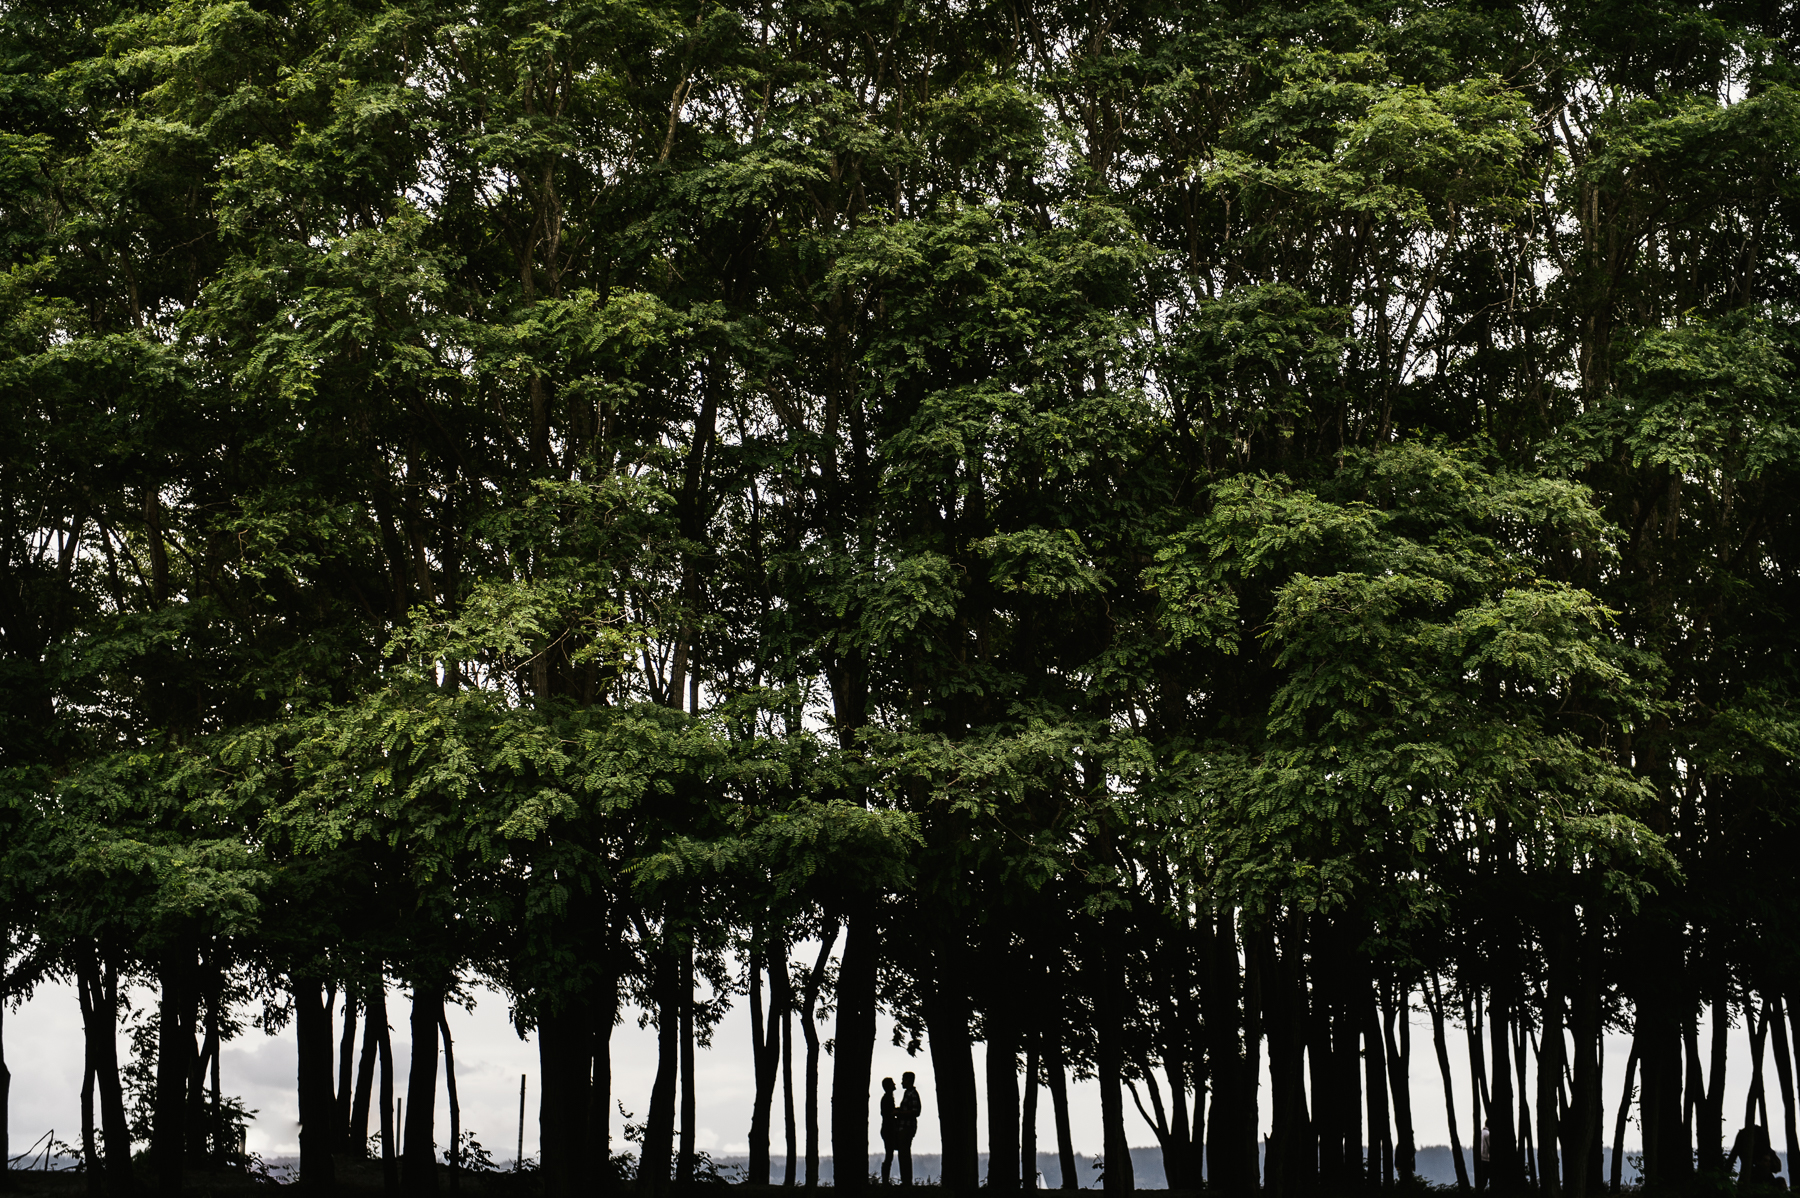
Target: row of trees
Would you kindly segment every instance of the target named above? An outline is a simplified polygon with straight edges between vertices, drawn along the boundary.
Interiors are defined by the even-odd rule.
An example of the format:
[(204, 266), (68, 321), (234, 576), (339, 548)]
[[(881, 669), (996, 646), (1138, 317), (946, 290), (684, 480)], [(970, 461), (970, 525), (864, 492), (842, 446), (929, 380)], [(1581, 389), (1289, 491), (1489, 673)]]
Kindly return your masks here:
[[(1757, 1121), (1767, 1039), (1794, 1146), (1795, 752), (1796, 241), (1800, 132), (1792, 5), (1471, 0), (871, 0), (13, 1), (0, 19), (0, 1010), (50, 977), (74, 980), (87, 1030), (83, 1142), (96, 1192), (127, 1195), (139, 1141), (163, 1195), (233, 1143), (218, 1054), (253, 1009), (298, 1033), (303, 1183), (322, 1192), (374, 1122), (393, 1187), (432, 1194), (437, 1053), (393, 1076), (387, 987), (402, 987), (415, 1045), (439, 1042), (445, 1006), (476, 980), (504, 991), (542, 1049), (541, 1178), (547, 1195), (665, 1189), (693, 1169), (693, 1061), (727, 1000), (748, 1002), (754, 1034), (753, 1181), (785, 1126), (789, 1180), (813, 1182), (818, 1154), (865, 1160), (877, 1011), (927, 1050), (949, 1186), (975, 1188), (981, 1092), (992, 1189), (1029, 1181), (1041, 1087), (1072, 1179), (1065, 1081), (1099, 1080), (1108, 1189), (1131, 1188), (1127, 1129), (1140, 1113), (1162, 1142), (1170, 1184), (1311, 1193), (1412, 1172), (1411, 1008), (1429, 1009), (1449, 1103), (1449, 1026), (1464, 1028), (1496, 1186), (1584, 1196), (1601, 1186), (1603, 1084), (1639, 1117), (1648, 1184), (1669, 1190), (1724, 1169), (1726, 1026), (1749, 1024)], [(661, 1062), (649, 1095), (614, 1094), (607, 1042), (627, 1003), (655, 1022)], [(621, 1098), (646, 1112), (630, 1169), (614, 1166), (606, 1117)], [(156, 994), (130, 1062), (113, 1045), (131, 986)], [(1631, 1059), (1603, 1067), (1602, 1032), (1629, 1029)]]

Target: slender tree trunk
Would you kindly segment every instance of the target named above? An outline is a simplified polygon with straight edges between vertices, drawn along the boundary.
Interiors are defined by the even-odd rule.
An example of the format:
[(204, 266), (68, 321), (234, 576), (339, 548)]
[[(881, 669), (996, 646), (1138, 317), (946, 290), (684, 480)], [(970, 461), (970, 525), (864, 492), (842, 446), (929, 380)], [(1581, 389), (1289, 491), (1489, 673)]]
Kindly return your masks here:
[(1719, 1172), (1723, 1170), (1725, 1158), (1724, 1087), (1727, 1071), (1727, 1057), (1731, 996), (1729, 971), (1721, 962), (1716, 968), (1715, 987), (1711, 1002), (1712, 1022), (1710, 1038), (1710, 1064), (1696, 1136), (1699, 1166), (1704, 1172)]
[(1367, 1179), (1370, 1184), (1391, 1185), (1393, 1180), (1393, 1143), (1388, 1102), (1388, 1085), (1385, 1048), (1380, 1025), (1379, 1001), (1376, 994), (1376, 983), (1371, 981), (1359, 987), (1358, 1006), (1362, 1008), (1364, 1062), (1369, 1144)]
[[(770, 1124), (780, 1051), (779, 1020), (775, 1011), (771, 1010), (768, 1019), (764, 1019), (762, 978), (765, 961), (764, 953), (754, 952), (750, 956), (748, 993), (752, 1038), (752, 1058), (754, 1085), (749, 1137), (748, 1184), (768, 1185), (770, 1176)], [(771, 963), (770, 972), (773, 980), (773, 967)]]
[[(1460, 1192), (1470, 1190), (1470, 1181), (1459, 1134), (1454, 1097), (1454, 1087), (1449, 1058), (1441, 992), (1436, 974), (1428, 971), (1425, 995), (1432, 1022), (1434, 1051), (1438, 1062), (1444, 1094), (1446, 1116), (1457, 1186)], [(1480, 1140), (1476, 1129), (1476, 1146)]]
[(390, 1198), (399, 1194), (400, 1182), (398, 1168), (394, 1104), (395, 1071), (388, 1014), (385, 999), (385, 982), (376, 988), (371, 1016), (378, 1034), (379, 1078), (378, 1098), (380, 1103), (379, 1127), (384, 1193)]
[(1103, 1187), (1107, 1192), (1125, 1192), (1135, 1189), (1132, 1163), (1125, 1131), (1122, 1089), (1124, 1059), (1121, 1040), (1124, 1013), (1121, 938), (1117, 915), (1109, 913), (1102, 923), (1093, 952), (1097, 973), (1096, 1067), (1101, 1099), (1104, 1168)]
[[(1553, 949), (1551, 959), (1547, 962), (1545, 992), (1540, 1020), (1540, 1036), (1537, 1069), (1537, 1172), (1542, 1192), (1549, 1198), (1561, 1198), (1563, 1174), (1558, 1148), (1561, 1133), (1559, 1125), (1559, 1100), (1564, 1071), (1563, 999), (1561, 989), (1562, 968), (1566, 953)], [(1580, 1172), (1580, 1157), (1570, 1162), (1571, 1171)]]
[(1066, 1190), (1079, 1189), (1066, 1086), (1066, 1070), (1060, 1038), (1053, 1034), (1048, 1038), (1046, 1057), (1048, 1082), (1051, 1094), (1060, 1173), (1059, 1188)]
[(665, 942), (655, 953), (657, 993), (658, 1067), (653, 1084), (645, 1126), (636, 1188), (639, 1195), (659, 1195), (667, 1190), (672, 1165), (676, 1095), (679, 1067), (680, 987), (680, 958), (673, 946)]
[(450, 1172), (449, 1189), (453, 1194), (460, 1191), (461, 1154), (461, 1130), (460, 1107), (455, 1068), (453, 1042), (447, 1019), (447, 1013), (440, 1008), (439, 1029), (442, 1039), (450, 1130), (449, 1168)]
[(443, 1016), (443, 994), (440, 988), (415, 981), (412, 995), (410, 1025), (412, 1051), (405, 1105), (401, 1169), (402, 1189), (407, 1198), (435, 1198), (438, 1190), (434, 1120), (438, 1073), (438, 1035)]
[(1034, 1191), (1038, 1186), (1037, 1147), (1038, 1143), (1039, 1055), (1036, 1038), (1034, 1036), (1026, 1053), (1025, 1068), (1025, 1083), (1021, 1123), (1020, 1146), (1020, 1175), (1022, 1188)]
[[(1020, 1105), (1018, 1085), (1016, 998), (989, 990), (990, 998), (984, 1020), (987, 1036), (985, 1063), (987, 1106), (988, 1173), (986, 1185), (990, 1191), (1013, 1191), (1019, 1189), (1020, 1132)], [(1014, 975), (1009, 954), (1003, 946), (990, 954), (998, 978), (1010, 981)]]
[(1602, 930), (1597, 917), (1588, 916), (1590, 926), (1581, 936), (1584, 949), (1577, 969), (1572, 972), (1578, 990), (1571, 1008), (1571, 1039), (1574, 1056), (1572, 1073), (1570, 1115), (1573, 1125), (1568, 1141), (1571, 1155), (1565, 1174), (1570, 1198), (1590, 1198), (1590, 1191), (1600, 1188), (1599, 1166), (1602, 1110), (1601, 1089), (1601, 986), (1604, 946)]
[(94, 1117), (95, 1070), (93, 1061), (84, 1044), (84, 1058), (83, 1081), (80, 1094), (81, 1114), (81, 1138), (83, 1167), (86, 1174), (86, 1189), (90, 1198), (101, 1198), (104, 1194), (104, 1177), (99, 1156)]
[(77, 954), (78, 984), (86, 993), (83, 1009), (87, 1055), (93, 1066), (100, 1102), (100, 1127), (108, 1198), (131, 1198), (136, 1192), (129, 1130), (125, 1113), (117, 1053), (117, 965), (109, 953), (102, 964), (92, 947), (84, 946)]
[(1225, 908), (1202, 932), (1200, 950), (1203, 955), (1205, 984), (1203, 996), (1207, 1035), (1208, 1067), (1214, 1090), (1213, 1112), (1206, 1134), (1206, 1173), (1213, 1186), (1234, 1190), (1244, 1186), (1241, 1153), (1246, 1099), (1244, 1059), (1239, 1041), (1243, 1011), (1240, 1005), (1241, 984), (1234, 912)]
[(797, 1183), (797, 1135), (793, 1059), (793, 1007), (791, 991), (785, 980), (787, 961), (783, 960), (784, 979), (783, 993), (789, 995), (781, 1010), (781, 1040), (782, 1054), (781, 1079), (785, 1140), (785, 1165), (782, 1185), (792, 1187)]
[(354, 1140), (352, 1122), (356, 1085), (355, 1060), (356, 1036), (360, 1004), (352, 992), (346, 987), (342, 1033), (340, 1042), (337, 1083), (337, 1116), (338, 1142), (333, 1151), (361, 1156), (361, 1145)]
[(835, 1189), (860, 1193), (868, 1183), (870, 1084), (876, 1028), (875, 996), (880, 944), (875, 912), (867, 908), (850, 917), (839, 975), (837, 1019), (831, 1101)]
[(0, 1189), (11, 1188), (8, 1176), (10, 1154), (9, 1121), (9, 1107), (11, 1076), (5, 1056), (4, 1016), (9, 994), (6, 982), (11, 965), (11, 936), (9, 928), (6, 935), (0, 938)]
[(973, 1198), (980, 1185), (977, 1130), (977, 1090), (970, 1035), (971, 1013), (967, 989), (969, 972), (964, 966), (965, 951), (959, 942), (948, 937), (936, 947), (933, 964), (933, 983), (923, 1002), (936, 1094), (942, 1157), (941, 1180), (944, 1187), (967, 1198)]
[(805, 1146), (805, 1186), (815, 1188), (820, 1184), (819, 1088), (819, 1058), (821, 1045), (816, 1022), (816, 1011), (824, 974), (839, 932), (839, 923), (834, 919), (828, 919), (821, 933), (820, 948), (813, 965), (807, 974), (802, 1010), (802, 1029), (806, 1043), (804, 1092)]
[[(1398, 1017), (1406, 1013), (1408, 994), (1405, 987), (1401, 986), (1397, 1005), (1390, 986), (1384, 986), (1382, 993), (1382, 1037), (1388, 1065), (1387, 1075), (1392, 1094), (1397, 1137), (1394, 1160), (1395, 1171), (1402, 1179), (1410, 1180), (1416, 1172), (1416, 1152), (1411, 1107), (1410, 1084), (1410, 1020)], [(1398, 1022), (1398, 1043), (1396, 1043), (1396, 1022)]]
[(693, 1019), (695, 979), (693, 948), (690, 940), (684, 947), (681, 959), (680, 1028), (680, 1117), (681, 1121), (676, 1173), (677, 1182), (684, 1188), (692, 1184), (695, 1170), (696, 1120), (695, 1064)]
[(1793, 1063), (1786, 1023), (1785, 1001), (1783, 996), (1777, 994), (1773, 999), (1769, 1017), (1774, 1037), (1775, 1060), (1779, 1088), (1782, 1102), (1787, 1171), (1791, 1178), (1794, 1164), (1800, 1164), (1800, 1137), (1796, 1133), (1796, 1114)]
[(331, 1059), (331, 1017), (325, 1005), (321, 983), (317, 979), (296, 978), (293, 984), (300, 1126), (300, 1185), (304, 1193), (323, 1196), (334, 1191), (335, 1181), (332, 1152), (337, 1142)]
[(1491, 988), (1487, 1015), (1491, 1064), (1489, 1116), (1490, 1148), (1490, 1183), (1498, 1190), (1509, 1193), (1517, 1190), (1523, 1183), (1522, 1163), (1513, 1112), (1514, 1106), (1513, 1084), (1510, 1057), (1510, 996), (1497, 984)]
[[(1306, 917), (1293, 915), (1280, 945), (1272, 931), (1262, 940), (1267, 974), (1273, 983), (1264, 990), (1269, 1043), (1272, 1114), (1271, 1139), (1264, 1167), (1264, 1185), (1271, 1198), (1290, 1198), (1311, 1188), (1316, 1177), (1317, 1145), (1306, 1107), (1305, 1062), (1306, 1031), (1309, 1012), (1303, 962)], [(1196, 1129), (1202, 1117), (1203, 1079), (1196, 1077)]]
[(1751, 1081), (1746, 1099), (1744, 1126), (1757, 1125), (1766, 1128), (1767, 1124), (1764, 1084), (1763, 1060), (1769, 1024), (1769, 1006), (1765, 1000), (1760, 1019), (1753, 1021), (1754, 1011), (1751, 997), (1747, 992), (1745, 1000), (1746, 1022), (1750, 1024), (1751, 1056)]
[[(1628, 1056), (1615, 1125), (1610, 1166), (1610, 1189), (1615, 1195), (1621, 1190), (1624, 1149), (1623, 1143), (1633, 1096), (1639, 1060), (1638, 1039), (1634, 1036)], [(1645, 1130), (1645, 1142), (1649, 1144), (1649, 1131)]]
[(358, 1065), (348, 1133), (348, 1149), (353, 1156), (366, 1160), (370, 1109), (378, 1052), (377, 1019), (385, 1021), (385, 1004), (379, 993), (385, 982), (376, 980), (376, 994), (364, 999), (363, 1046)]
[(160, 987), (158, 1051), (151, 1149), (158, 1192), (164, 1198), (175, 1198), (182, 1193), (186, 1146), (187, 1082), (195, 1051), (193, 1028), (193, 978), (195, 966), (193, 947), (184, 937), (165, 947), (158, 969)]

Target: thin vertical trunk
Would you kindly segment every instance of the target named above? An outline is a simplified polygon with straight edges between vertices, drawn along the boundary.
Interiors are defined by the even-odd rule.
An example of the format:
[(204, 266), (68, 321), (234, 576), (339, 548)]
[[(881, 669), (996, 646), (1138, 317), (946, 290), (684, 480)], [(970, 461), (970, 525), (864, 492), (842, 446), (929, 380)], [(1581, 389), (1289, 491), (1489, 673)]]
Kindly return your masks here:
[[(748, 994), (752, 1037), (753, 1101), (748, 1142), (749, 1152), (747, 1183), (754, 1185), (768, 1185), (770, 1176), (770, 1123), (780, 1055), (779, 1020), (774, 1009), (764, 1018), (762, 980), (765, 964), (765, 953), (753, 952), (750, 957)], [(774, 967), (771, 953), (767, 961), (772, 983)]]
[[(1540, 1021), (1540, 1035), (1537, 1065), (1537, 1175), (1545, 1198), (1561, 1198), (1563, 1174), (1558, 1148), (1561, 1133), (1559, 1125), (1560, 1089), (1564, 1074), (1563, 1002), (1560, 983), (1562, 953), (1556, 953), (1548, 963), (1545, 991)], [(1580, 1157), (1569, 1162), (1570, 1171), (1580, 1172)]]
[[(385, 1002), (378, 996), (364, 999), (363, 1045), (358, 1067), (348, 1132), (349, 1143), (347, 1147), (353, 1156), (363, 1158), (368, 1156), (367, 1145), (370, 1109), (377, 1059), (379, 1038), (376, 1025), (378, 1019), (385, 1022)], [(378, 979), (375, 984), (377, 991), (384, 987), (384, 982)]]
[(945, 1188), (966, 1196), (975, 1194), (980, 1186), (977, 1127), (977, 1088), (970, 1035), (971, 1013), (967, 989), (970, 973), (966, 967), (965, 950), (959, 941), (948, 937), (937, 945), (933, 957), (933, 983), (923, 1003), (936, 1095), (942, 1156), (941, 1181)]
[(1711, 1004), (1710, 1066), (1697, 1136), (1698, 1161), (1703, 1170), (1716, 1172), (1723, 1168), (1725, 1152), (1724, 1107), (1724, 1086), (1727, 1073), (1727, 1056), (1731, 995), (1729, 969), (1716, 967), (1716, 982)]
[(816, 1011), (825, 970), (839, 932), (839, 924), (836, 919), (828, 919), (821, 933), (819, 952), (807, 975), (802, 1007), (802, 1029), (806, 1044), (804, 1092), (805, 1168), (805, 1186), (816, 1189), (820, 1182), (819, 1091), (819, 1059), (821, 1045), (816, 1022)]
[(447, 1019), (447, 1014), (441, 1007), (438, 1028), (441, 1035), (444, 1059), (446, 1087), (450, 1122), (449, 1176), (449, 1189), (454, 1194), (460, 1191), (461, 1153), (461, 1130), (460, 1107), (455, 1068), (453, 1042)]
[[(1290, 1198), (1311, 1188), (1316, 1168), (1317, 1146), (1306, 1110), (1304, 1059), (1308, 1013), (1306, 985), (1303, 970), (1305, 917), (1294, 915), (1284, 938), (1287, 947), (1282, 948), (1272, 930), (1260, 938), (1269, 984), (1264, 990), (1269, 1046), (1272, 1111), (1271, 1139), (1264, 1163), (1264, 1185), (1271, 1198)], [(1196, 1078), (1196, 1127), (1200, 1123), (1203, 1080)]]
[(1529, 1098), (1528, 1071), (1530, 1048), (1525, 1019), (1526, 1000), (1522, 998), (1514, 1009), (1516, 1016), (1513, 1025), (1513, 1058), (1516, 1092), (1518, 1096), (1517, 1127), (1517, 1142), (1520, 1147), (1520, 1157), (1527, 1183), (1534, 1189), (1538, 1187), (1537, 1157), (1533, 1140), (1531, 1111)]
[(1030, 1191), (1038, 1188), (1037, 1147), (1038, 1139), (1037, 1128), (1039, 1089), (1039, 1055), (1035, 1037), (1026, 1052), (1025, 1065), (1025, 1084), (1022, 1108), (1020, 1146), (1020, 1171), (1021, 1187)]
[(415, 981), (412, 992), (410, 1027), (412, 1048), (404, 1115), (401, 1173), (402, 1189), (407, 1198), (434, 1198), (438, 1191), (434, 1120), (438, 1073), (438, 1034), (443, 1015), (443, 990), (431, 985)]
[[(1624, 1148), (1623, 1142), (1633, 1098), (1634, 1088), (1639, 1061), (1638, 1039), (1634, 1036), (1628, 1056), (1619, 1104), (1616, 1117), (1610, 1166), (1610, 1189), (1615, 1195), (1621, 1190)], [(1646, 1141), (1650, 1138), (1645, 1131)]]
[(178, 938), (165, 948), (158, 968), (160, 989), (158, 1045), (151, 1150), (158, 1193), (164, 1198), (176, 1198), (182, 1192), (186, 1150), (187, 1081), (194, 1054), (192, 981), (195, 968), (194, 953), (186, 938)]
[(1602, 1048), (1601, 985), (1604, 948), (1602, 929), (1597, 918), (1589, 915), (1590, 927), (1580, 935), (1584, 948), (1577, 968), (1572, 973), (1578, 990), (1571, 1006), (1571, 1041), (1574, 1053), (1569, 1116), (1572, 1122), (1567, 1141), (1571, 1153), (1564, 1173), (1570, 1198), (1587, 1198), (1602, 1185), (1599, 1173), (1602, 1108), (1601, 1090), (1602, 1080), (1600, 1052)]
[[(793, 1062), (793, 1005), (790, 992), (788, 1001), (783, 1005), (781, 1017), (781, 1034), (782, 1056), (781, 1078), (785, 1139), (785, 1165), (782, 1185), (790, 1187), (796, 1185), (797, 1159), (797, 1136)], [(786, 963), (784, 959), (783, 965), (785, 978)], [(788, 989), (784, 981), (784, 990)]]
[[(990, 1191), (1011, 1191), (1019, 1189), (1020, 1135), (1020, 1103), (1018, 1086), (1017, 1031), (1013, 996), (991, 992), (984, 1021), (987, 1037), (985, 1064), (987, 1103), (988, 1174), (986, 1185)], [(1003, 950), (989, 954), (998, 977), (1010, 979), (1013, 971), (1007, 967), (1008, 956)]]
[(679, 1070), (680, 982), (680, 958), (672, 945), (665, 941), (654, 953), (657, 1009), (658, 1061), (645, 1127), (636, 1189), (639, 1195), (657, 1195), (667, 1191), (672, 1163), (677, 1079)]
[(1116, 914), (1110, 912), (1101, 926), (1093, 954), (1099, 976), (1097, 980), (1096, 1062), (1101, 1101), (1104, 1174), (1102, 1187), (1109, 1192), (1126, 1192), (1135, 1189), (1132, 1163), (1125, 1131), (1122, 1087), (1124, 1063), (1121, 1040), (1124, 1014), (1122, 940)]
[(337, 1085), (337, 1119), (338, 1141), (333, 1151), (360, 1155), (360, 1147), (354, 1138), (352, 1125), (356, 1080), (354, 1070), (359, 1004), (353, 992), (346, 987), (342, 1035), (340, 1040)]
[(104, 1177), (100, 1163), (94, 1120), (94, 1091), (95, 1072), (94, 1063), (84, 1046), (84, 1059), (83, 1080), (80, 1095), (82, 1160), (87, 1182), (86, 1189), (90, 1198), (100, 1198), (104, 1193)]
[(1066, 1070), (1060, 1040), (1053, 1034), (1048, 1040), (1046, 1059), (1048, 1083), (1051, 1095), (1059, 1164), (1059, 1188), (1066, 1190), (1080, 1189), (1077, 1176), (1066, 1087)]
[(1755, 1018), (1755, 1010), (1749, 995), (1746, 993), (1745, 1008), (1751, 1043), (1751, 1081), (1746, 1100), (1744, 1125), (1767, 1127), (1766, 1100), (1764, 1093), (1763, 1059), (1769, 1025), (1770, 1005), (1765, 1001), (1760, 1019)]
[[(9, 1106), (11, 1075), (5, 1056), (4, 1018), (8, 995), (4, 982), (10, 966), (11, 942), (10, 935), (0, 939), (0, 1189), (9, 1188), (7, 1175), (10, 1157), (9, 1118)], [(91, 1088), (90, 1083), (84, 1083), (84, 1093)]]
[(324, 1001), (322, 984), (316, 979), (296, 978), (293, 983), (300, 1131), (300, 1185), (303, 1192), (313, 1195), (327, 1195), (336, 1187), (332, 1154), (336, 1142), (331, 1067), (331, 1018)]
[(375, 993), (371, 1019), (375, 1021), (378, 1036), (379, 1082), (377, 1095), (380, 1105), (379, 1129), (384, 1191), (388, 1198), (393, 1198), (400, 1192), (394, 1112), (395, 1104), (395, 1071), (388, 1014), (385, 999), (385, 983)]
[(1503, 1192), (1516, 1190), (1524, 1181), (1514, 1116), (1513, 1085), (1510, 1063), (1510, 1007), (1507, 994), (1497, 983), (1490, 990), (1487, 1012), (1491, 1068), (1489, 1091), (1490, 1184)]
[(1204, 955), (1204, 1002), (1207, 1037), (1208, 1067), (1214, 1091), (1213, 1113), (1206, 1134), (1206, 1174), (1212, 1185), (1234, 1190), (1246, 1184), (1240, 1152), (1244, 1125), (1245, 1071), (1240, 1032), (1244, 1012), (1240, 1006), (1241, 983), (1234, 912), (1228, 908), (1218, 913), (1210, 927), (1201, 929), (1200, 950)]
[[(1470, 1181), (1459, 1134), (1454, 1097), (1454, 1089), (1448, 1051), (1442, 998), (1437, 976), (1434, 971), (1426, 974), (1428, 986), (1424, 992), (1432, 1022), (1434, 1051), (1438, 1061), (1444, 1094), (1446, 1116), (1457, 1186), (1460, 1192), (1470, 1190)], [(1480, 1140), (1476, 1129), (1476, 1146)]]
[(1375, 982), (1367, 982), (1358, 987), (1358, 1004), (1362, 1009), (1364, 1065), (1369, 1146), (1367, 1177), (1371, 1184), (1391, 1185), (1393, 1181), (1393, 1143), (1388, 1102), (1388, 1085), (1385, 1048), (1380, 1025), (1380, 1014)]
[(598, 1159), (598, 1184), (595, 1188), (602, 1198), (618, 1191), (621, 1180), (614, 1167), (611, 1148), (612, 1070), (610, 1053), (611, 1039), (619, 1014), (621, 949), (618, 943), (620, 924), (610, 921), (607, 933), (607, 968), (601, 984), (603, 988), (592, 1003), (591, 1064), (591, 1085), (587, 1110), (587, 1152)]
[(695, 978), (693, 949), (691, 939), (684, 947), (681, 959), (680, 1024), (680, 1129), (676, 1173), (677, 1183), (684, 1187), (691, 1185), (694, 1177), (696, 1140), (696, 1109), (694, 1031), (693, 1021)]
[(860, 1193), (868, 1184), (870, 1085), (876, 1026), (875, 992), (881, 943), (874, 910), (866, 908), (853, 914), (848, 921), (845, 951), (840, 965), (831, 1104), (835, 1189)]
[(1769, 1017), (1773, 1033), (1777, 1075), (1782, 1103), (1787, 1169), (1791, 1181), (1793, 1165), (1800, 1163), (1800, 1136), (1796, 1136), (1796, 1114), (1793, 1063), (1786, 1023), (1785, 1000), (1780, 994), (1773, 998)]

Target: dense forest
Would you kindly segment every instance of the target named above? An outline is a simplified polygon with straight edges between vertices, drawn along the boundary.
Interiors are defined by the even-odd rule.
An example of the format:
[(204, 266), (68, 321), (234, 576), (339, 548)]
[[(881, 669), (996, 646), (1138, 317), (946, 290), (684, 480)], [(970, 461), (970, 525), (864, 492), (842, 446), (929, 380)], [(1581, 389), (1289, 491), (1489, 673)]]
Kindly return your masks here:
[[(420, 1051), (396, 1078), (389, 1020), (432, 1046), (467, 986), (499, 990), (542, 1053), (539, 1184), (546, 1198), (669, 1191), (694, 1175), (694, 1062), (728, 1002), (748, 1005), (756, 1081), (749, 1180), (816, 1184), (818, 1160), (866, 1158), (878, 1012), (915, 1046), (951, 1189), (1031, 1186), (1040, 1102), (1067, 1154), (1069, 1080), (1099, 1085), (1106, 1189), (1132, 1189), (1127, 1138), (1153, 1127), (1171, 1185), (1290, 1195), (1404, 1184), (1414, 1171), (1413, 1108), (1451, 1100), (1491, 1126), (1491, 1187), (1581, 1198), (1621, 1182), (1602, 1152), (1639, 1125), (1645, 1185), (1663, 1193), (1722, 1184), (1738, 1112), (1723, 1109), (1729, 1025), (1749, 1029), (1752, 1122), (1793, 1152), (1800, 965), (1795, 505), (1800, 502), (1800, 8), (1748, 0), (6, 0), (0, 34), (0, 1012), (52, 981), (72, 987), (86, 1029), (82, 1151), (93, 1195), (180, 1194), (196, 1168), (236, 1161), (243, 1111), (219, 1090), (220, 1045), (257, 1024), (295, 1029), (305, 1191), (370, 1145), (396, 1195), (436, 1194), (464, 1133), (432, 1125), (452, 1054)], [(614, 1093), (608, 1040), (633, 1008), (656, 1028), (660, 1064), (649, 1094)], [(606, 1143), (618, 1101), (644, 1113), (633, 1144)], [(151, 1000), (121, 1055), (122, 995)], [(1471, 1093), (1451, 1094), (1451, 1053), (1473, 1059)], [(1604, 1032), (1629, 1033), (1630, 1058), (1601, 1060)], [(1414, 1051), (1445, 1083), (1412, 1093)]]

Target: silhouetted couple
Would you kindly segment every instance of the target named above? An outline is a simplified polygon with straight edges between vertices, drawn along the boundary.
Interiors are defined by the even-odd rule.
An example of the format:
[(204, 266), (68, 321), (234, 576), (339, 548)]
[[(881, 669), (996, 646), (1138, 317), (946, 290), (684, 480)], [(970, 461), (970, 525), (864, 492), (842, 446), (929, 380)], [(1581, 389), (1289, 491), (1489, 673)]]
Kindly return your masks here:
[(915, 1086), (915, 1073), (907, 1072), (902, 1075), (903, 1095), (897, 1105), (894, 1097), (895, 1085), (893, 1078), (883, 1078), (883, 1091), (880, 1108), (881, 1117), (880, 1132), (886, 1150), (881, 1173), (882, 1184), (890, 1184), (890, 1170), (897, 1152), (899, 1157), (901, 1185), (912, 1185), (912, 1163), (910, 1147), (917, 1130), (921, 1109), (921, 1100)]

